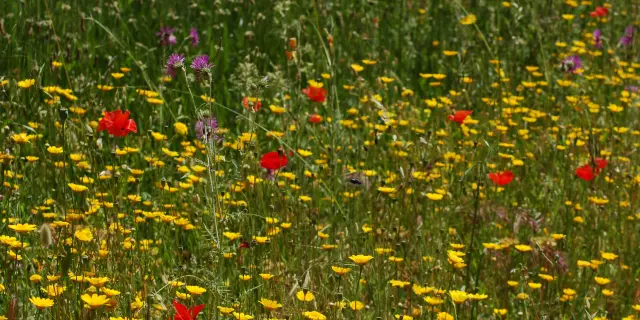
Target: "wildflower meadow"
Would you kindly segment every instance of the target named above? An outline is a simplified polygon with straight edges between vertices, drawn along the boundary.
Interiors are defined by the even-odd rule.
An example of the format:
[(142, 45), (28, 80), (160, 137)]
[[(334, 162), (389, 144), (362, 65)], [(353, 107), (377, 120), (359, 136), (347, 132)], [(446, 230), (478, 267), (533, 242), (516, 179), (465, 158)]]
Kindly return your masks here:
[(474, 0), (4, 0), (0, 6), (0, 319), (110, 320), (393, 319), (640, 319), (640, 1), (520, 0), (516, 1)]

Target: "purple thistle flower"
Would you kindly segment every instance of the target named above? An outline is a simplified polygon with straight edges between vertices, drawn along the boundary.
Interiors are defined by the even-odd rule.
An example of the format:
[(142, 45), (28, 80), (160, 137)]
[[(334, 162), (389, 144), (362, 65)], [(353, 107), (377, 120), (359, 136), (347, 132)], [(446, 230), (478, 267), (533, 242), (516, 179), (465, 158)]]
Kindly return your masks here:
[(593, 32), (593, 34), (595, 45), (596, 48), (599, 49), (602, 47), (601, 30), (597, 29)]
[(169, 27), (161, 27), (160, 31), (158, 31), (155, 35), (159, 37), (160, 43), (163, 46), (168, 46), (173, 45), (177, 43), (177, 40), (173, 33), (176, 29)]
[(191, 64), (191, 68), (198, 72), (203, 72), (208, 70), (211, 66), (209, 63), (209, 56), (207, 55), (201, 55), (197, 56), (193, 59)]
[(169, 56), (166, 62), (166, 74), (171, 75), (169, 76), (175, 77), (176, 75), (177, 69), (181, 68), (184, 64), (185, 58), (185, 56), (181, 54), (174, 53)]
[(199, 37), (198, 30), (195, 28), (191, 28), (190, 31), (189, 36), (191, 39), (191, 45), (192, 47), (196, 47), (199, 43)]
[(634, 26), (632, 25), (626, 28), (623, 36), (621, 37), (619, 42), (624, 46), (629, 46), (633, 41), (634, 30)]
[(568, 57), (562, 62), (562, 66), (566, 73), (574, 73), (578, 70), (582, 68), (582, 62), (580, 57), (576, 55), (575, 55)]
[(211, 140), (218, 141), (222, 140), (222, 138), (215, 134), (218, 128), (217, 118), (213, 117), (206, 117), (208, 118), (201, 119), (196, 122), (195, 127), (196, 136), (197, 138), (206, 142)]

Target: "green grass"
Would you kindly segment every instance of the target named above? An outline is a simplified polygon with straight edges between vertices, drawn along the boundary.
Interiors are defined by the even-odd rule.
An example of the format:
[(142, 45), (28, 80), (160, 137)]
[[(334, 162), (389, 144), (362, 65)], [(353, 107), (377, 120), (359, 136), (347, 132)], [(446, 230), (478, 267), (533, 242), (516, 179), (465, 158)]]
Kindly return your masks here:
[[(238, 1), (62, 1), (1, 2), (0, 8), (0, 93), (1, 207), (0, 226), (0, 319), (166, 319), (175, 316), (174, 298), (188, 306), (206, 304), (198, 319), (246, 318), (241, 313), (260, 319), (312, 319), (314, 309), (330, 319), (387, 319), (407, 317), (430, 319), (633, 319), (640, 308), (636, 286), (638, 275), (638, 135), (639, 4), (630, 0), (605, 3), (549, 1), (500, 2), (496, 1)], [(129, 110), (138, 130), (121, 138), (97, 129), (105, 111)], [(219, 140), (199, 141), (194, 127), (199, 118), (216, 116)], [(260, 166), (262, 155), (278, 150), (288, 156), (288, 165), (273, 173)], [(88, 308), (80, 297), (86, 294), (108, 295), (102, 287), (120, 291), (105, 305)], [(185, 66), (172, 78), (165, 75), (165, 64), (172, 52), (186, 55)], [(326, 89), (326, 101), (314, 103), (303, 91), (313, 79)], [(214, 67), (201, 75), (189, 67), (194, 56), (208, 54)], [(163, 26), (175, 27), (176, 45), (161, 46), (155, 33)], [(587, 182), (575, 172), (585, 164), (595, 168), (603, 158), (608, 162)], [(500, 188), (488, 174), (511, 171), (515, 179)], [(242, 105), (245, 97), (260, 98), (261, 109), (255, 112)], [(579, 55), (583, 67), (571, 73), (564, 59)], [(620, 44), (620, 38), (631, 24), (636, 28), (630, 45)], [(40, 309), (29, 299), (37, 297), (52, 299), (53, 306)], [(462, 124), (449, 120), (460, 110), (474, 111)], [(278, 301), (282, 306), (270, 312), (259, 301), (264, 298)], [(193, 47), (188, 36), (191, 27), (198, 28), (200, 43)], [(590, 17), (597, 5), (609, 7), (605, 18)], [(368, 263), (359, 267), (349, 256), (373, 255)], [(58, 296), (42, 289), (50, 285), (66, 287)], [(154, 104), (138, 91), (147, 89), (162, 103)], [(471, 294), (465, 302), (455, 301), (456, 289)], [(602, 31), (602, 48), (595, 47), (593, 31)], [(300, 301), (299, 292), (313, 292), (313, 301)], [(35, 231), (17, 232), (18, 224), (27, 224)], [(19, 81), (35, 79), (33, 87), (20, 87)], [(64, 148), (60, 155), (47, 151), (51, 145)], [(310, 123), (309, 115), (321, 115), (321, 123)], [(207, 290), (202, 295), (185, 286), (198, 286)], [(351, 268), (341, 276), (331, 266)], [(181, 135), (178, 123), (184, 124), (189, 132)], [(218, 307), (233, 307), (228, 315)]]

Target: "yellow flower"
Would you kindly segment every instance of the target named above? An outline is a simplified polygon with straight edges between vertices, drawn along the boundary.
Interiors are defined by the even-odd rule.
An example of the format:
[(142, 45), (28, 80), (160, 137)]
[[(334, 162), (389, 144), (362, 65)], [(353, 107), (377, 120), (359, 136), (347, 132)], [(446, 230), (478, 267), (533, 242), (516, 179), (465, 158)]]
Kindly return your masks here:
[(111, 73), (111, 76), (116, 79), (119, 79), (123, 77), (125, 75), (122, 73)]
[(87, 294), (85, 294), (81, 296), (81, 298), (85, 303), (85, 308), (94, 309), (96, 309), (107, 304), (109, 301), (108, 297), (105, 295), (99, 295), (95, 294), (91, 295)]
[(30, 232), (36, 230), (36, 228), (37, 226), (33, 224), (17, 224), (15, 225), (9, 225), (8, 227), (13, 230), (19, 233), (23, 233)]
[(358, 255), (353, 255), (348, 258), (358, 265), (365, 265), (373, 258), (372, 256)]
[(353, 70), (357, 73), (363, 70), (364, 68), (364, 67), (358, 64), (351, 64), (351, 66), (352, 70)]
[(89, 189), (88, 188), (88, 187), (79, 184), (69, 183), (68, 185), (71, 189), (72, 191), (77, 192), (83, 192)]
[[(66, 287), (53, 284), (55, 285), (49, 285), (45, 287), (44, 287), (40, 289), (50, 297), (56, 297), (60, 295), (65, 291), (66, 291)], [(49, 278), (49, 277), (50, 276), (46, 277)]]
[(174, 122), (174, 128), (177, 133), (183, 136), (186, 136), (188, 133), (188, 128), (185, 124), (180, 122), (176, 122), (175, 124)]
[(83, 228), (85, 229), (77, 230), (74, 234), (75, 238), (83, 242), (88, 242), (92, 240), (93, 239), (93, 235), (90, 229), (88, 228)]
[(54, 305), (54, 301), (52, 299), (35, 297), (32, 297), (28, 300), (36, 307), (41, 310), (52, 307)]
[(281, 304), (274, 300), (271, 300), (263, 298), (258, 302), (263, 305), (264, 308), (270, 311), (275, 310), (282, 307), (282, 304)]
[(457, 290), (450, 290), (449, 293), (450, 296), (455, 303), (458, 304), (465, 302), (468, 298), (468, 296), (466, 292)]
[(197, 286), (186, 286), (186, 290), (190, 293), (194, 295), (200, 295), (206, 292), (207, 290), (204, 288)]
[(613, 253), (609, 253), (607, 252), (601, 251), (601, 255), (603, 259), (610, 261), (614, 260), (619, 257), (617, 255)]
[(431, 200), (436, 201), (442, 200), (444, 196), (442, 194), (434, 193), (425, 193), (426, 197)]
[(34, 274), (29, 277), (29, 280), (33, 283), (38, 283), (42, 280), (42, 276), (41, 276), (38, 274)]
[(344, 275), (350, 271), (351, 271), (351, 268), (345, 268), (336, 266), (332, 266), (331, 268), (336, 274), (340, 275)]
[(21, 88), (25, 88), (25, 89), (30, 87), (34, 85), (35, 83), (35, 79), (27, 79), (18, 82), (18, 86)]
[(454, 317), (448, 313), (446, 312), (439, 312), (437, 315), (436, 319), (439, 320), (454, 320)]
[(270, 105), (269, 108), (273, 113), (277, 114), (281, 114), (285, 112), (286, 112), (286, 108), (278, 106), (272, 105)]
[(12, 140), (17, 143), (20, 144), (24, 143), (28, 143), (35, 139), (37, 137), (34, 135), (28, 135), (25, 133), (18, 133), (20, 134), (15, 134), (11, 136)]
[(477, 17), (473, 14), (469, 14), (460, 20), (460, 23), (463, 25), (470, 25), (476, 23), (477, 19)]
[(520, 244), (519, 245), (515, 245), (515, 247), (518, 251), (523, 252), (528, 252), (532, 251), (532, 247), (528, 245)]
[(304, 317), (310, 320), (326, 320), (326, 316), (325, 316), (321, 313), (317, 311), (307, 311), (303, 312), (303, 314)]
[(296, 292), (296, 298), (301, 301), (308, 302), (313, 301), (315, 297), (313, 293), (310, 291), (303, 290)]
[(245, 281), (247, 281), (251, 279), (252, 278), (251, 275), (239, 275), (239, 279)]
[(234, 311), (233, 315), (236, 319), (237, 320), (250, 320), (254, 318), (253, 316), (247, 314), (235, 312)]
[(376, 189), (380, 192), (385, 193), (392, 193), (396, 192), (397, 189), (396, 188), (388, 187), (379, 187)]
[(229, 307), (217, 306), (217, 308), (220, 312), (221, 313), (225, 315), (228, 314), (232, 313), (234, 310), (234, 308)]
[(262, 273), (258, 275), (264, 280), (268, 280), (272, 278), (273, 278), (274, 275), (266, 273)]
[(364, 304), (362, 302), (358, 301), (353, 301), (349, 303), (349, 306), (352, 310), (357, 311), (361, 310), (364, 306)]
[(528, 286), (533, 289), (539, 289), (542, 285), (543, 284), (531, 282), (528, 282)]
[(595, 278), (594, 278), (597, 284), (601, 285), (605, 285), (611, 282), (610, 279), (596, 276)]
[(63, 152), (63, 148), (62, 147), (50, 146), (47, 149), (48, 152), (52, 154), (61, 154)]

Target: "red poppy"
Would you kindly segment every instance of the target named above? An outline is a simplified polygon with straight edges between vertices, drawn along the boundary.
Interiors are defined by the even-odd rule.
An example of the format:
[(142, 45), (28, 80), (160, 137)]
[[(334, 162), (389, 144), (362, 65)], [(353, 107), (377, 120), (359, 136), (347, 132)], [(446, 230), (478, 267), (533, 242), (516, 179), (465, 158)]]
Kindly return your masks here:
[(473, 111), (467, 110), (457, 110), (454, 115), (449, 115), (448, 118), (449, 121), (453, 121), (459, 123), (459, 124), (463, 124), (464, 120), (470, 115), (474, 112)]
[(250, 248), (250, 247), (249, 243), (245, 241), (246, 242), (243, 242), (239, 245), (238, 250), (241, 251), (241, 249), (246, 248), (246, 249)]
[(205, 306), (204, 304), (195, 306), (191, 308), (188, 308), (180, 303), (174, 299), (173, 304), (176, 311), (176, 315), (174, 316), (173, 320), (195, 320), (197, 316), (202, 310)]
[(271, 170), (277, 170), (283, 167), (288, 163), (288, 159), (286, 155), (282, 152), (278, 151), (272, 151), (274, 152), (269, 152), (263, 155), (260, 162), (261, 167)]
[(99, 121), (99, 125), (97, 129), (99, 131), (107, 130), (109, 134), (117, 137), (120, 136), (126, 136), (130, 132), (137, 133), (137, 127), (135, 121), (129, 118), (130, 112), (128, 111), (124, 112), (123, 114), (121, 110), (117, 110), (113, 112), (104, 112), (104, 117)]
[(313, 114), (309, 116), (308, 121), (308, 122), (316, 124), (322, 122), (323, 118), (323, 117), (317, 114)]
[(251, 101), (249, 97), (244, 97), (242, 103), (245, 108), (253, 110), (255, 112), (259, 111), (260, 110), (262, 106), (261, 101), (259, 98), (251, 98)]
[(603, 169), (608, 165), (608, 161), (606, 159), (600, 158), (595, 158), (594, 160), (597, 169)]
[(589, 165), (588, 164), (580, 167), (576, 169), (576, 175), (580, 178), (586, 181), (590, 181), (594, 179), (596, 177), (596, 173), (594, 169)]
[(596, 7), (596, 9), (594, 11), (590, 12), (590, 16), (593, 17), (603, 17), (607, 15), (608, 13), (608, 8), (604, 7)]
[(495, 173), (489, 173), (488, 176), (493, 182), (499, 186), (503, 186), (508, 184), (514, 179), (514, 175), (511, 171), (507, 170), (504, 170), (506, 171)]
[(301, 91), (308, 96), (311, 101), (321, 103), (325, 101), (327, 92), (324, 88), (319, 88), (311, 86), (309, 86)]

